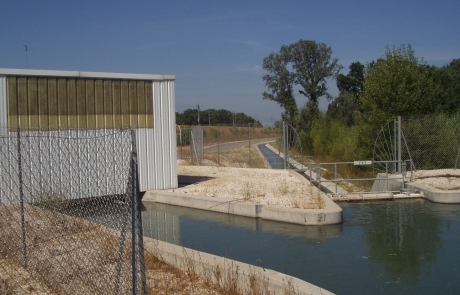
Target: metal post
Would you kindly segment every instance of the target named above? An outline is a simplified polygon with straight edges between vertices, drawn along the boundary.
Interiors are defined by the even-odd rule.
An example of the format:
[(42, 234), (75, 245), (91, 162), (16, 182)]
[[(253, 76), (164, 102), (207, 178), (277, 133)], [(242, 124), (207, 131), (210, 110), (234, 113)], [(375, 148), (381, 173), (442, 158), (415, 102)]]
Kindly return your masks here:
[(250, 122), (248, 125), (248, 134), (249, 150), (249, 160), (248, 164), (250, 168), (251, 166), (251, 144), (250, 129)]
[(139, 193), (138, 182), (137, 155), (135, 129), (131, 126), (132, 145), (131, 168), (132, 177), (131, 181), (132, 214), (132, 273), (133, 295), (137, 295), (137, 249), (139, 252), (139, 264), (141, 277), (142, 289), (143, 294), (147, 293), (146, 292), (145, 264), (144, 260), (142, 230), (142, 224), (140, 212), (140, 206), (138, 202)]
[(24, 268), (27, 268), (28, 264), (27, 252), (26, 235), (25, 225), (24, 202), (23, 178), (22, 176), (21, 147), (20, 131), (20, 128), (18, 125), (17, 130), (17, 142), (18, 164), (18, 170), (19, 186), (20, 202), (21, 224), (22, 236), (23, 250), (24, 264)]
[(218, 155), (217, 162), (218, 166), (220, 166), (220, 130), (218, 127), (218, 136), (217, 141), (218, 139), (217, 148), (217, 157)]
[(286, 124), (286, 142), (285, 154), (286, 164), (286, 169), (287, 169), (291, 168), (289, 166), (289, 137), (290, 139), (289, 132), (289, 124)]
[(284, 169), (287, 169), (287, 165), (286, 152), (286, 144), (287, 146), (286, 133), (285, 123), (283, 120), (283, 133), (282, 131), (283, 139), (283, 145), (284, 161)]
[(385, 166), (386, 180), (386, 191), (389, 191), (389, 184), (388, 169), (388, 162), (385, 162)]
[(321, 190), (321, 181), (320, 168), (320, 164), (317, 164), (316, 167), (316, 177), (318, 185), (318, 189)]
[(402, 166), (402, 172), (401, 170), (402, 178), (402, 184), (404, 190), (406, 188), (405, 184), (406, 170), (406, 163), (402, 163), (401, 168)]
[(402, 157), (401, 140), (401, 116), (398, 116), (398, 151), (398, 173), (402, 173), (401, 164)]
[(335, 185), (336, 183), (335, 187), (335, 191), (337, 195), (338, 188), (337, 187), (338, 185), (337, 180), (338, 182), (337, 175), (337, 163), (334, 163), (335, 169)]

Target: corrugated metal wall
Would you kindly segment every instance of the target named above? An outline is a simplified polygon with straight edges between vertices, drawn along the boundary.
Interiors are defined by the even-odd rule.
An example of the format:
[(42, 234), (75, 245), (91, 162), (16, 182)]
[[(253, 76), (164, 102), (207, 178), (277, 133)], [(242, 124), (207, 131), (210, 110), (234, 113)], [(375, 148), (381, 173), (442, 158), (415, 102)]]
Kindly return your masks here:
[[(118, 195), (124, 194), (127, 190), (131, 167), (130, 162), (132, 143), (132, 137), (129, 129), (122, 130), (116, 129), (33, 131), (9, 132), (0, 127), (0, 171), (2, 176), (0, 180), (0, 190), (4, 195), (0, 194), (0, 204), (7, 204), (16, 203), (20, 200), (19, 187), (23, 184), (23, 197), (26, 202), (34, 202), (51, 193), (62, 194), (67, 199), (74, 199), (99, 196)], [(21, 182), (19, 178), (19, 157), (22, 161)], [(21, 143), (19, 150), (18, 143), (19, 139)]]
[(139, 168), (139, 183), (141, 191), (169, 189), (178, 187), (177, 174), (177, 153), (175, 135), (175, 104), (174, 81), (172, 77), (167, 80), (150, 80), (120, 79), (80, 77), (18, 76), (13, 75), (5, 77), (0, 76), (0, 124), (14, 130), (18, 125), (22, 128), (65, 129), (77, 129), (119, 128), (135, 125), (137, 129), (137, 136)]
[(152, 81), (82, 78), (64, 77), (7, 76), (8, 127), (13, 128), (19, 126), (23, 128), (34, 128), (53, 129), (57, 128), (82, 129), (119, 128), (133, 126), (140, 128), (153, 128)]
[(6, 77), (4, 76), (0, 76), (0, 126), (7, 126), (7, 105), (6, 100)]
[(154, 129), (137, 129), (139, 160), (139, 181), (141, 191), (170, 189), (178, 187), (177, 172), (177, 155), (175, 125), (175, 104), (174, 81), (153, 81), (153, 93)]

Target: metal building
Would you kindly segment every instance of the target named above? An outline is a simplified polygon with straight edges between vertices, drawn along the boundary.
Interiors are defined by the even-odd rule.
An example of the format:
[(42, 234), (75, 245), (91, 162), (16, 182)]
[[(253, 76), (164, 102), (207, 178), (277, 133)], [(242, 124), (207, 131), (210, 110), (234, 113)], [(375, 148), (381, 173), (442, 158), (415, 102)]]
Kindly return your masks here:
[(122, 128), (133, 126), (137, 128), (137, 141), (139, 168), (139, 185), (141, 191), (168, 189), (178, 187), (176, 162), (177, 158), (175, 127), (175, 112), (174, 75), (158, 75), (67, 71), (8, 69), (0, 69), (0, 126), (6, 126), (9, 130), (17, 128), (44, 130)]

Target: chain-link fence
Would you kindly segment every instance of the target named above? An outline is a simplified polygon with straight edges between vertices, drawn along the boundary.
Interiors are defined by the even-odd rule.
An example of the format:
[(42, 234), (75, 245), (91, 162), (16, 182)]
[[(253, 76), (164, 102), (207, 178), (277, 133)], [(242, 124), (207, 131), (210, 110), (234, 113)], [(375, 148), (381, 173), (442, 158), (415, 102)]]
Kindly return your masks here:
[(403, 159), (412, 158), (414, 165), (417, 170), (448, 169), (457, 168), (459, 163), (460, 140), (460, 117), (456, 115), (446, 115), (441, 114), (429, 116), (402, 118), (402, 132), (409, 151), (402, 149)]
[(145, 274), (142, 237), (138, 196), (135, 130), (59, 130), (45, 131), (22, 130), (12, 131), (5, 128), (0, 130), (0, 294), (136, 294), (145, 293)]
[(281, 136), (281, 129), (256, 127), (251, 124), (247, 126), (194, 126), (190, 128), (181, 128), (180, 133), (177, 134), (178, 150), (178, 159), (189, 160), (192, 164), (207, 165), (214, 165), (234, 167), (242, 167), (267, 168), (267, 163), (260, 154), (257, 147), (257, 144), (270, 141), (274, 141)]

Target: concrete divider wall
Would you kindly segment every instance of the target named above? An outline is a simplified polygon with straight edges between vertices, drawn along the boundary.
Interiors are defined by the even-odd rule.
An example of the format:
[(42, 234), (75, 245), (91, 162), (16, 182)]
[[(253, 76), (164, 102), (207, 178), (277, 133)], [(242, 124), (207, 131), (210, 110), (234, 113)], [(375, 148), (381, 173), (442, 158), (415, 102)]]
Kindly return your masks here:
[(220, 283), (224, 284), (230, 280), (237, 280), (238, 291), (244, 294), (248, 293), (255, 288), (262, 290), (267, 290), (274, 295), (288, 294), (311, 295), (329, 295), (333, 293), (294, 277), (268, 269), (255, 266), (206, 253), (201, 252), (175, 245), (145, 237), (144, 242), (145, 248), (147, 252), (152, 252), (164, 261), (185, 271), (193, 271), (200, 275), (208, 274), (217, 283), (216, 276), (217, 270), (221, 271), (220, 277), (221, 277)]
[(146, 192), (142, 200), (144, 202), (155, 202), (198, 209), (250, 217), (306, 225), (319, 225), (336, 224), (342, 222), (342, 209), (327, 197), (323, 196), (326, 205), (326, 209), (302, 209), (256, 204), (239, 200), (201, 196), (197, 195), (183, 194), (173, 192), (159, 191), (150, 191)]
[[(418, 183), (414, 182), (406, 182), (404, 191), (409, 191), (412, 193), (420, 193), (424, 198), (436, 203), (440, 203), (453, 204), (460, 203), (460, 190), (441, 190), (433, 187)], [(398, 176), (396, 176), (400, 178), (391, 179), (388, 181), (391, 189), (395, 190), (399, 190), (403, 188), (402, 179)], [(383, 187), (386, 187), (386, 180), (376, 180), (372, 188), (372, 191), (382, 190)]]

